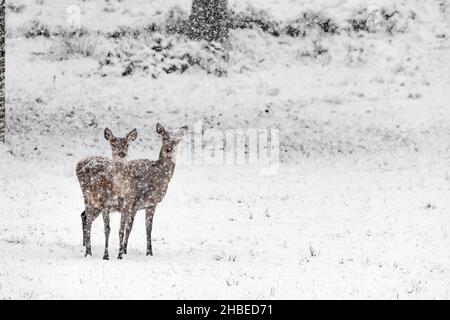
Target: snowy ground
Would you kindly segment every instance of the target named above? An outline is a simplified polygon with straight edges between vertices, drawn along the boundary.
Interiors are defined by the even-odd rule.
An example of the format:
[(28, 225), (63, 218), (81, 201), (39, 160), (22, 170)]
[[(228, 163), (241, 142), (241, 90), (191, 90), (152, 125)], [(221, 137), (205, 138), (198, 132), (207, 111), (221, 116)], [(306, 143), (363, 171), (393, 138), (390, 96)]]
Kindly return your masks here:
[[(267, 298), (448, 298), (449, 246), (448, 173), (435, 163), (409, 164), (406, 168), (390, 165), (335, 163), (331, 165), (305, 162), (300, 166), (283, 166), (277, 177), (260, 177), (257, 172), (240, 169), (223, 170), (178, 168), (167, 197), (158, 209), (154, 227), (154, 257), (146, 257), (143, 213), (139, 214), (131, 237), (129, 253), (124, 260), (103, 261), (103, 227), (100, 219), (93, 226), (94, 256), (83, 259), (79, 213), (82, 209), (81, 195), (75, 179), (65, 167), (39, 162), (25, 164), (20, 161), (13, 164), (14, 180), (9, 182), (2, 211), (1, 266), (2, 298)], [(114, 232), (111, 241), (111, 254), (117, 254), (118, 238)], [(118, 215), (113, 218), (112, 230), (118, 231)]]
[[(61, 38), (24, 38), (21, 29), (41, 10), (41, 19), (51, 27), (65, 23), (59, 12), (68, 6), (27, 5), (23, 13), (7, 11), (9, 36), (7, 40), (7, 100), (8, 144), (0, 148), (0, 298), (38, 299), (43, 298), (243, 298), (258, 299), (305, 298), (448, 299), (450, 284), (450, 202), (449, 193), (450, 75), (449, 11), (435, 1), (413, 1), (401, 5), (401, 11), (412, 10), (418, 14), (405, 31), (392, 34), (344, 32), (333, 35), (311, 35), (304, 38), (274, 37), (257, 30), (233, 30), (228, 75), (220, 78), (194, 68), (183, 74), (170, 74), (154, 79), (139, 73), (129, 77), (110, 75), (102, 78), (98, 73), (98, 56), (112, 42), (97, 34), (93, 57), (73, 57), (60, 61), (50, 53), (61, 44)], [(106, 125), (119, 134), (136, 127), (140, 138), (130, 148), (130, 158), (156, 158), (159, 146), (155, 129), (156, 121), (174, 128), (200, 120), (212, 128), (279, 128), (281, 164), (278, 174), (262, 177), (256, 167), (178, 165), (167, 195), (156, 211), (153, 236), (155, 256), (146, 258), (143, 213), (139, 213), (130, 240), (129, 254), (122, 260), (103, 261), (103, 228), (100, 218), (93, 226), (93, 257), (83, 258), (80, 214), (83, 209), (82, 195), (73, 170), (77, 161), (88, 154), (109, 155), (110, 151), (101, 131)], [(368, 5), (363, 1), (330, 1), (328, 6), (310, 1), (274, 1), (254, 2), (281, 20), (308, 7), (337, 16)], [(130, 12), (121, 10), (99, 14), (121, 25), (140, 15), (135, 6)], [(118, 250), (118, 214), (113, 216), (110, 253), (113, 258)], [(86, 18), (88, 30), (114, 29), (114, 24)], [(86, 1), (86, 14), (103, 10), (103, 1)], [(314, 58), (316, 41), (328, 51)], [(162, 2), (155, 1), (155, 8), (167, 9)], [(125, 2), (110, 2), (116, 6), (125, 6)]]

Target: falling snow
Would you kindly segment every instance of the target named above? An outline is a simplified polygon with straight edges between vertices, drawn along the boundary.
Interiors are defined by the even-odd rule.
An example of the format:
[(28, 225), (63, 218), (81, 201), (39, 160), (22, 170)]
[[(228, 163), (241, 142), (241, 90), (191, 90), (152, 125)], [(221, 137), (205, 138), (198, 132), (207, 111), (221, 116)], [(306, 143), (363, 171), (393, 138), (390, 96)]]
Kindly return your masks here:
[[(338, 0), (334, 1), (284, 0), (228, 1), (232, 10), (228, 43), (197, 42), (178, 32), (175, 24), (187, 19), (191, 1), (118, 1), (82, 0), (42, 1), (7, 0), (6, 83), (7, 143), (0, 148), (0, 298), (53, 298), (170, 298), (213, 299), (348, 298), (398, 299), (448, 298), (450, 283), (450, 238), (449, 104), (450, 7), (447, 1)], [(102, 260), (105, 236), (102, 217), (92, 224), (92, 256), (84, 257), (81, 214), (85, 209), (82, 190), (76, 175), (76, 164), (83, 159), (96, 159), (93, 167), (104, 171), (103, 180), (113, 190), (112, 148), (104, 136), (105, 126), (118, 138), (137, 128), (137, 139), (129, 143), (127, 160), (147, 167), (136, 171), (152, 177), (164, 141), (156, 131), (157, 122), (172, 132), (201, 120), (205, 129), (277, 128), (280, 133), (280, 166), (276, 174), (262, 175), (255, 166), (206, 165), (177, 163), (163, 200), (157, 205), (153, 219), (152, 256), (148, 255), (145, 210), (138, 210), (124, 259), (118, 261), (120, 214), (111, 211), (110, 261)], [(67, 24), (69, 6), (73, 5), (81, 7), (81, 31), (73, 34)]]

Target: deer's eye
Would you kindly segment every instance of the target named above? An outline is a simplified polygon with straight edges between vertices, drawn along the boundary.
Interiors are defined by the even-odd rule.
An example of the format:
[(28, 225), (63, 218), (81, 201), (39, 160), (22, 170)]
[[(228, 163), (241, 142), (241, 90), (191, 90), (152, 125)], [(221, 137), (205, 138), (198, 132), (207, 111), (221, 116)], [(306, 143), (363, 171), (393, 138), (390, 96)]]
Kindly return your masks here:
[(174, 148), (170, 146), (166, 148), (167, 152), (171, 152), (173, 149)]

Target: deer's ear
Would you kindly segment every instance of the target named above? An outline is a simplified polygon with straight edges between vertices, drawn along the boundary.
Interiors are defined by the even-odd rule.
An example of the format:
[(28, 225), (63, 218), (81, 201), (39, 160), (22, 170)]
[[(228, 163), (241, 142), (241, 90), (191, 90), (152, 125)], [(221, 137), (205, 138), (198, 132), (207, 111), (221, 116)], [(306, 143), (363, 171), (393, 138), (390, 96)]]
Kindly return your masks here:
[(186, 134), (188, 130), (188, 126), (184, 126), (180, 128), (178, 132), (178, 135), (180, 138)]
[(161, 135), (165, 134), (165, 130), (163, 126), (161, 124), (157, 123), (156, 130), (159, 135)]
[(110, 129), (106, 128), (105, 128), (104, 132), (104, 136), (106, 140), (110, 141), (113, 137), (113, 135)]
[(137, 129), (133, 129), (132, 131), (128, 133), (127, 138), (128, 141), (134, 141), (137, 137)]

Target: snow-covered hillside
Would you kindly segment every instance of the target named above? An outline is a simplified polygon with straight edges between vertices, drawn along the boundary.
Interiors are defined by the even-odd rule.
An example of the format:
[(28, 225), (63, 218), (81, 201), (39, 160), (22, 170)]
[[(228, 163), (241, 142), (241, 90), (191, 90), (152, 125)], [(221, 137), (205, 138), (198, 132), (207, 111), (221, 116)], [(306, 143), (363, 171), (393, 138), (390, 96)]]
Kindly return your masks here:
[[(0, 298), (200, 298), (237, 298), (260, 299), (301, 298), (448, 298), (450, 265), (449, 130), (450, 118), (450, 5), (445, 1), (303, 1), (229, 1), (237, 23), (231, 31), (229, 47), (212, 48), (166, 31), (169, 13), (187, 14), (191, 1), (101, 1), (8, 0), (7, 5), (6, 109), (7, 113), (7, 144), (0, 149)], [(154, 257), (145, 256), (144, 213), (139, 213), (131, 236), (129, 254), (121, 261), (103, 261), (103, 226), (100, 218), (93, 225), (93, 257), (83, 258), (80, 214), (83, 210), (83, 199), (74, 168), (80, 158), (92, 154), (109, 156), (111, 152), (102, 132), (107, 125), (119, 136), (137, 127), (139, 139), (130, 146), (130, 158), (157, 158), (160, 142), (155, 130), (157, 121), (173, 129), (202, 120), (205, 129), (280, 129), (280, 167), (276, 174), (263, 177), (255, 166), (178, 165), (167, 195), (156, 211), (154, 229)], [(71, 4), (80, 6), (82, 34), (70, 35), (67, 9)], [(119, 214), (112, 215), (111, 258), (117, 254)], [(186, 71), (172, 68), (185, 63), (184, 54), (191, 56)], [(250, 17), (256, 21), (248, 28), (235, 27)], [(133, 72), (123, 74), (132, 61)]]

